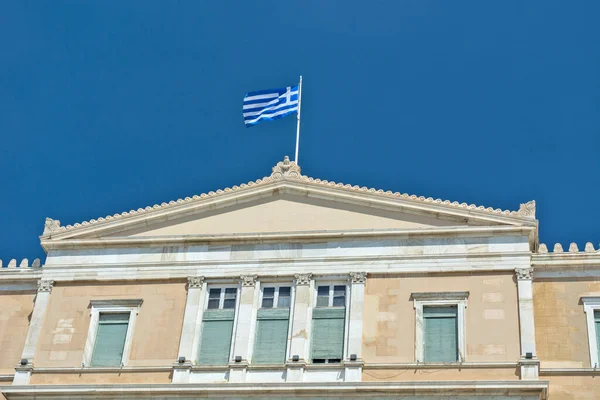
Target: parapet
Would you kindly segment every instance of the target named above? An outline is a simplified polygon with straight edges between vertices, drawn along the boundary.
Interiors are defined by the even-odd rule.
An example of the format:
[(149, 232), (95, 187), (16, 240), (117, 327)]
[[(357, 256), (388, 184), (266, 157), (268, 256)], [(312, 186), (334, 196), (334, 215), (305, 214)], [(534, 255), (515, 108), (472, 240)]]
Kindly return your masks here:
[[(562, 246), (560, 243), (556, 243), (553, 248), (553, 252), (549, 252), (546, 244), (542, 243), (539, 245), (537, 253), (540, 254), (545, 254), (549, 253), (556, 254), (558, 253), (569, 254), (579, 253), (580, 251), (577, 244), (573, 242), (569, 245), (568, 252), (564, 251)], [(584, 249), (584, 253), (600, 253), (600, 245), (598, 249), (595, 249), (593, 243), (587, 242)]]
[(6, 270), (25, 269), (37, 269), (42, 268), (41, 263), (39, 258), (35, 258), (30, 266), (29, 259), (25, 258), (20, 261), (17, 265), (17, 259), (11, 259), (5, 266), (1, 258), (0, 261), (0, 271)]

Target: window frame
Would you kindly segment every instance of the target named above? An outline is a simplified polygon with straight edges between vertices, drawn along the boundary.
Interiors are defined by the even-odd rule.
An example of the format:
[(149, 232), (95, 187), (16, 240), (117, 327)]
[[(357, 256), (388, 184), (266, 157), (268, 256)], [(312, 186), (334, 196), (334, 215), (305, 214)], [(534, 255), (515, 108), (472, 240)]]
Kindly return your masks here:
[[(128, 364), (136, 318), (143, 301), (142, 299), (122, 299), (120, 300), (94, 300), (90, 301), (90, 322), (86, 341), (83, 354), (82, 367), (91, 368), (119, 368)], [(104, 314), (124, 314), (129, 313), (129, 318), (121, 362), (121, 365), (110, 367), (93, 367), (90, 365), (93, 357), (94, 349), (98, 333), (99, 317), (101, 313)]]
[[(206, 289), (205, 298), (205, 302), (204, 311), (209, 310), (224, 310), (232, 308), (223, 308), (224, 305), (226, 289), (236, 289), (235, 305), (232, 309), (235, 310), (236, 316), (239, 302), (240, 290), (239, 285), (231, 284), (208, 284)], [(210, 296), (210, 291), (213, 289), (220, 289), (219, 302), (219, 307), (215, 309), (209, 308)]]
[(595, 320), (594, 315), (595, 311), (600, 311), (600, 296), (582, 296), (581, 298), (586, 316), (587, 331), (590, 359), (590, 368), (595, 368), (599, 365), (598, 346), (596, 333)]
[[(466, 362), (466, 315), (465, 311), (469, 292), (426, 292), (424, 293), (412, 293), (413, 305), (415, 312), (415, 361), (418, 363), (425, 363), (424, 358), (424, 326), (423, 307), (457, 307), (457, 334), (458, 350), (457, 348), (458, 358), (456, 363)], [(434, 364), (437, 362), (426, 362)]]
[[(313, 290), (314, 296), (312, 303), (313, 309), (320, 308), (341, 308), (341, 306), (333, 306), (334, 290), (335, 286), (345, 286), (345, 303), (343, 307), (345, 308), (344, 317), (344, 326), (342, 359), (338, 362), (331, 362), (326, 358), (324, 363), (314, 363), (312, 356), (312, 347), (314, 339), (312, 335), (313, 324), (312, 309), (310, 315), (310, 336), (309, 355), (308, 360), (311, 365), (321, 365), (325, 364), (334, 365), (342, 365), (348, 356), (349, 318), (351, 295), (351, 286), (347, 279), (343, 280), (338, 277), (322, 278), (318, 278), (314, 280), (314, 286)], [(318, 296), (318, 290), (319, 286), (329, 286), (328, 306), (317, 306)]]
[[(327, 281), (321, 283), (315, 282), (315, 286), (314, 293), (315, 293), (313, 305), (314, 308), (326, 308), (343, 307), (341, 306), (333, 306), (335, 289), (335, 286), (345, 286), (345, 298), (344, 307), (349, 308), (349, 291), (350, 289), (348, 283), (344, 282), (337, 282), (333, 281), (331, 282)], [(329, 286), (328, 301), (328, 306), (317, 306), (318, 298), (318, 288), (322, 286)], [(346, 315), (347, 318), (347, 312)]]
[[(201, 343), (202, 328), (201, 327), (204, 320), (204, 313), (208, 310), (217, 310), (215, 309), (209, 309), (208, 307), (210, 296), (210, 290), (218, 288), (221, 289), (219, 306), (221, 307), (224, 303), (225, 289), (230, 288), (236, 288), (236, 297), (235, 301), (232, 334), (230, 345), (229, 362), (233, 361), (235, 346), (236, 331), (237, 329), (241, 291), (241, 285), (239, 284), (214, 282), (206, 284), (206, 289), (204, 295), (204, 301), (202, 317), (200, 317), (198, 323), (200, 326), (197, 336), (197, 344), (194, 349), (193, 362), (194, 364), (198, 364), (198, 359)], [(218, 310), (226, 310), (223, 308), (218, 308)]]
[(262, 306), (264, 295), (264, 288), (274, 288), (275, 290), (273, 300), (275, 306), (267, 309), (273, 309), (284, 308), (282, 307), (278, 307), (279, 295), (280, 288), (284, 287), (288, 287), (290, 290), (290, 303), (288, 307), (287, 307), (291, 312), (293, 308), (293, 300), (294, 296), (293, 294), (294, 290), (294, 286), (291, 282), (289, 283), (278, 283), (264, 282), (266, 283), (260, 282), (260, 290), (258, 302), (258, 309), (263, 309), (264, 307)]

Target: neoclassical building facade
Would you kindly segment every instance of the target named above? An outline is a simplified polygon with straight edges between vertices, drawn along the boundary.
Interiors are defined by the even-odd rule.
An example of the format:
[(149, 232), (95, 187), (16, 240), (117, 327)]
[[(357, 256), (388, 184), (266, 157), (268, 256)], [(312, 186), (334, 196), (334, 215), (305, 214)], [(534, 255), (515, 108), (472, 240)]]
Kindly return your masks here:
[(534, 201), (522, 204), (517, 211), (507, 211), (337, 183), (303, 176), (299, 167), (286, 157), (267, 177), (241, 185), (67, 226), (48, 217), (40, 241), (47, 254), (45, 263), (12, 260), (0, 270), (0, 399), (112, 399), (281, 398), (472, 399), (599, 399), (600, 293), (600, 252), (589, 242), (581, 252), (574, 243), (566, 252), (557, 244), (551, 253), (539, 240)]

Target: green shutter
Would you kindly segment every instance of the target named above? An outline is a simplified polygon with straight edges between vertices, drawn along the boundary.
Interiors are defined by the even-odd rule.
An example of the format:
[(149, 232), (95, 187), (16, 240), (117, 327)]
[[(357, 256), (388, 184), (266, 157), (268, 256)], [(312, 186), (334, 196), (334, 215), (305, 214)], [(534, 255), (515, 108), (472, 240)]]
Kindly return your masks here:
[(226, 365), (229, 361), (230, 349), (233, 330), (234, 314), (234, 310), (229, 309), (225, 310), (205, 310), (203, 318), (200, 346), (197, 363), (204, 365)]
[(598, 358), (600, 359), (600, 311), (594, 311), (595, 328), (597, 349), (599, 356)]
[(119, 366), (121, 365), (130, 314), (129, 313), (111, 314), (106, 314), (100, 313), (99, 318), (98, 325), (94, 347), (93, 355), (91, 361), (91, 366), (95, 367), (114, 366)]
[(289, 325), (289, 309), (259, 309), (257, 319), (257, 331), (253, 356), (253, 363), (258, 364), (281, 364), (285, 362), (286, 354), (288, 325)]
[(345, 307), (337, 308), (315, 308), (313, 311), (312, 344), (312, 359), (343, 359), (343, 353), (344, 334), (345, 316)]
[(423, 326), (424, 332), (423, 336), (424, 344), (424, 362), (456, 362), (458, 358), (457, 311), (457, 307), (423, 307)]

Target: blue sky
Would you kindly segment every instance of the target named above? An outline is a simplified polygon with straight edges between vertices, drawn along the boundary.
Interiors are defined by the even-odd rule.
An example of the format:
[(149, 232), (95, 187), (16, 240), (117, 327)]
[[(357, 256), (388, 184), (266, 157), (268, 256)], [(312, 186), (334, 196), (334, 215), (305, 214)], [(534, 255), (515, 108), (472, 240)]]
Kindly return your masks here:
[(240, 111), (244, 92), (296, 84), (300, 73), (304, 77), (300, 158), (303, 173), (323, 179), (513, 210), (523, 201), (537, 200), (541, 242), (600, 243), (600, 36), (599, 1), (429, 1), (425, 0), (347, 1), (54, 1), (6, 1), (0, 14), (0, 152), (0, 259), (44, 256), (38, 240), (46, 216), (58, 219), (65, 225), (263, 178), (284, 154), (294, 155), (295, 119), (291, 117), (245, 129)]

